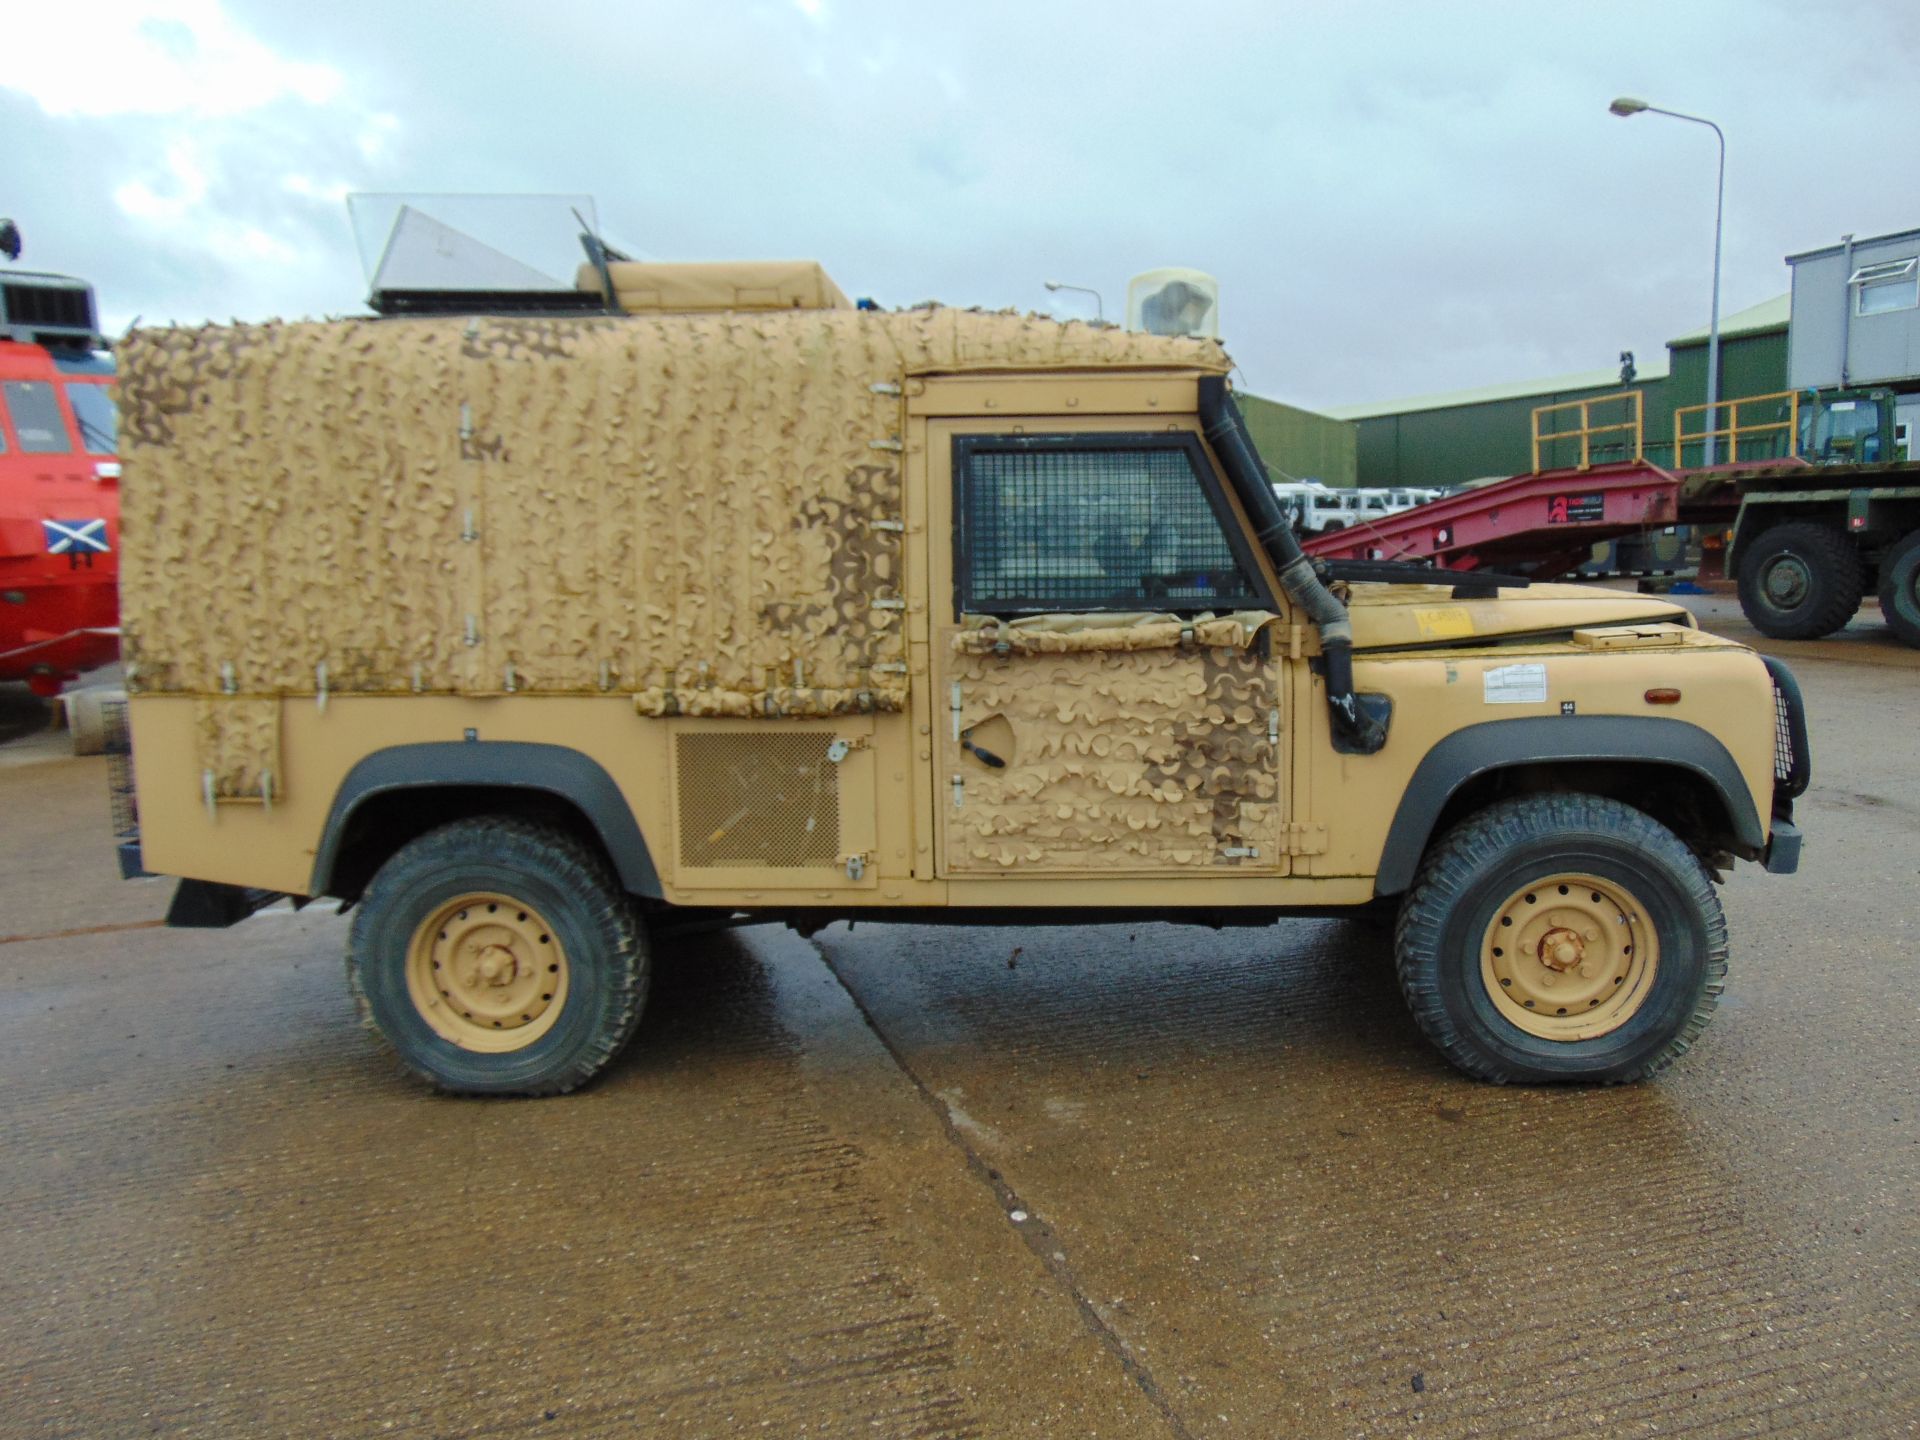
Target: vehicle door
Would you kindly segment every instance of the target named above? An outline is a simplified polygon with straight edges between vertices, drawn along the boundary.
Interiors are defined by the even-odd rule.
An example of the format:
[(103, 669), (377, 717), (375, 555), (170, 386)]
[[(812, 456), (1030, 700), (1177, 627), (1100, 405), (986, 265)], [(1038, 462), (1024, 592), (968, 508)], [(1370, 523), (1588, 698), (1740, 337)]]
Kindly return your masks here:
[(1288, 798), (1282, 733), (1287, 691), (1269, 633), (1277, 606), (1253, 554), (1248, 528), (1194, 422), (1161, 414), (1076, 420), (938, 419), (927, 423), (931, 672), (936, 870), (942, 876), (1284, 873)]

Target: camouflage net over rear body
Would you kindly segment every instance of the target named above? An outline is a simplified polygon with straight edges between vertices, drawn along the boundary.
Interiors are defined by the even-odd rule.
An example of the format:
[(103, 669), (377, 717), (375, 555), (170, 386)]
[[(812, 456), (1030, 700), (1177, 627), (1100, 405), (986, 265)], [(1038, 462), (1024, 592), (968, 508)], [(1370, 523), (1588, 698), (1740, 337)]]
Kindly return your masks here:
[(903, 708), (907, 686), (902, 599), (904, 381), (909, 375), (977, 370), (1227, 369), (1219, 346), (1021, 316), (938, 309), (893, 313), (822, 311), (621, 317), (361, 320), (136, 332), (122, 348), (125, 560), (122, 599), (129, 689), (148, 694), (626, 692), (646, 714), (815, 715)]

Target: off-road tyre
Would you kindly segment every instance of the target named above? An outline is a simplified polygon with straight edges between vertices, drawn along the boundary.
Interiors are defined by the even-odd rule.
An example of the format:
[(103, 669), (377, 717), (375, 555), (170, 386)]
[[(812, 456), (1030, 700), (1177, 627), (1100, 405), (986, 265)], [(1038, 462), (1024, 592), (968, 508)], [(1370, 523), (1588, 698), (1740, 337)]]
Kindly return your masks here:
[[(378, 871), (355, 912), (346, 958), (348, 981), (364, 1023), (387, 1042), (407, 1069), (441, 1091), (470, 1095), (557, 1095), (573, 1090), (599, 1073), (632, 1037), (644, 1005), (650, 970), (646, 933), (635, 907), (601, 857), (585, 843), (557, 829), (507, 817), (486, 817), (450, 823), (403, 846)], [(513, 1049), (517, 1039), (512, 1028), (489, 1036), (471, 1014), (462, 1021), (435, 990), (439, 952), (467, 934), (491, 951), (534, 976), (522, 985), (536, 1038)], [(541, 1001), (541, 982), (550, 968), (560, 980)], [(448, 924), (436, 933), (423, 929), (444, 915)]]
[[(1709, 1021), (1724, 985), (1729, 950), (1724, 916), (1707, 869), (1679, 837), (1646, 814), (1613, 800), (1582, 794), (1549, 794), (1500, 802), (1458, 823), (1429, 851), (1401, 908), (1395, 936), (1396, 964), (1402, 990), (1421, 1032), (1459, 1069), (1483, 1081), (1620, 1083), (1647, 1079), (1687, 1051)], [(1539, 901), (1541, 924), (1556, 905), (1585, 905), (1588, 894), (1636, 922), (1617, 929), (1641, 942), (1638, 979), (1631, 956), (1619, 957), (1634, 988), (1613, 992), (1604, 967), (1596, 980), (1583, 980), (1584, 968), (1545, 982), (1601, 988), (1591, 1023), (1603, 1023), (1610, 1008), (1621, 1013), (1613, 1028), (1590, 1038), (1546, 1038), (1514, 1022), (1515, 991), (1495, 988), (1489, 966), (1516, 963), (1489, 959), (1496, 938), (1522, 935), (1526, 929), (1502, 929), (1504, 905), (1529, 913)], [(1524, 1024), (1578, 1026), (1580, 1018), (1528, 1012)], [(1559, 884), (1577, 876), (1593, 877), (1572, 896)], [(1544, 976), (1545, 959), (1527, 963)], [(1551, 1004), (1555, 991), (1536, 991)]]
[(1908, 646), (1920, 647), (1920, 529), (1903, 538), (1887, 551), (1880, 564), (1878, 598), (1886, 622), (1898, 639)]
[(1855, 615), (1863, 598), (1864, 566), (1857, 548), (1851, 539), (1837, 528), (1811, 521), (1790, 521), (1770, 527), (1744, 549), (1738, 569), (1738, 589), (1743, 614), (1763, 634), (1780, 639), (1811, 639), (1823, 637), (1844, 627)]

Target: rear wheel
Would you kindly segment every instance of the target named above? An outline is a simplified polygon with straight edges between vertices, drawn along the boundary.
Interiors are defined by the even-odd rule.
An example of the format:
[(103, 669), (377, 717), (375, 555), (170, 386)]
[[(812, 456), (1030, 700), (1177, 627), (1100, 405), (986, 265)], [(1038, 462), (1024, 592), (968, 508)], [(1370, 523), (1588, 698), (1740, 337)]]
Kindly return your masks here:
[(377, 873), (354, 916), (347, 961), (349, 981), (365, 1018), (415, 1074), (444, 1090), (472, 1094), (557, 1094), (576, 1088), (603, 1068), (633, 1034), (644, 1000), (649, 969), (645, 938), (631, 904), (597, 853), (564, 832), (516, 820), (483, 818), (453, 823), (403, 846)]
[(1650, 817), (1616, 801), (1584, 795), (1548, 795), (1503, 802), (1459, 824), (1429, 853), (1402, 908), (1395, 940), (1401, 986), (1421, 1030), (1457, 1067), (1483, 1080), (1623, 1082), (1651, 1076), (1689, 1048), (1708, 1021), (1724, 983), (1728, 951), (1724, 919), (1709, 875), (1682, 840)]
[(1900, 640), (1910, 646), (1920, 647), (1920, 530), (1906, 536), (1887, 552), (1880, 565), (1879, 600), (1886, 622)]
[(1792, 521), (1773, 526), (1748, 545), (1740, 560), (1738, 582), (1741, 605), (1748, 620), (1764, 634), (1776, 638), (1817, 639), (1844, 627), (1857, 611), (1863, 595), (1864, 569), (1857, 548), (1847, 536), (1835, 528), (1810, 521)]

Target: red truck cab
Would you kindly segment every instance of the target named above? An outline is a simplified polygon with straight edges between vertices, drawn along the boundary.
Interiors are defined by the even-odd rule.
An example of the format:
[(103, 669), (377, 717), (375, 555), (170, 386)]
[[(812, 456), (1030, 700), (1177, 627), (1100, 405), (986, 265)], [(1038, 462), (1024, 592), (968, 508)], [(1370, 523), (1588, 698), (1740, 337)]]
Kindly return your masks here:
[(26, 681), (37, 694), (51, 695), (80, 674), (118, 657), (117, 605), (119, 500), (114, 367), (97, 327), (91, 286), (69, 277), (8, 270), (0, 273), (0, 680)]

